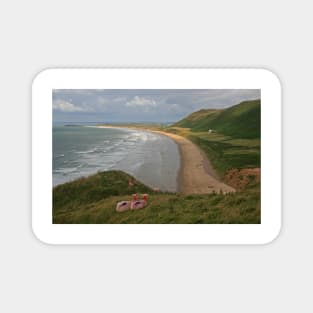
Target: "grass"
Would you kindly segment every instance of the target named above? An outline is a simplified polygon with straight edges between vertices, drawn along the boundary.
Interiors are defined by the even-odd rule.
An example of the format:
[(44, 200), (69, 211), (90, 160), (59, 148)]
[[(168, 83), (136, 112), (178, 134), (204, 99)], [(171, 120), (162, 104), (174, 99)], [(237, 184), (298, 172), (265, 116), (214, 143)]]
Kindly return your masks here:
[[(204, 223), (233, 224), (250, 223), (255, 224), (260, 223), (260, 204), (257, 184), (251, 184), (248, 191), (229, 194), (188, 195), (154, 192), (149, 188), (137, 181), (129, 175), (120, 171), (110, 171), (108, 172), (101, 172), (95, 175), (58, 186), (53, 191), (53, 223), (70, 224), (91, 224), (116, 223), (121, 224), (125, 223), (162, 224), (174, 223), (177, 224)], [(149, 193), (148, 205), (144, 210), (130, 211), (118, 213), (114, 210), (117, 202), (123, 199), (128, 200), (135, 191), (139, 193)], [(128, 181), (131, 177), (136, 184), (128, 189)], [(117, 179), (116, 185), (112, 185), (112, 182)]]
[[(89, 177), (80, 178), (80, 179), (57, 186), (53, 190), (53, 216), (61, 211), (75, 211), (77, 207), (82, 207), (113, 196), (118, 196), (127, 194), (130, 195), (134, 193), (153, 193), (153, 190), (135, 179), (131, 176), (121, 171), (111, 171), (107, 172), (100, 172)], [(130, 179), (133, 184), (130, 188), (128, 183)]]
[(163, 130), (171, 132), (188, 138), (201, 148), (205, 153), (215, 169), (221, 177), (224, 177), (228, 170), (235, 168), (239, 169), (260, 167), (260, 139), (256, 138), (250, 139), (244, 139), (232, 138), (232, 137), (217, 133), (208, 134), (208, 132), (193, 132), (190, 128), (172, 127)]
[(260, 138), (261, 128), (261, 105), (260, 100), (254, 100), (250, 101), (245, 101), (226, 109), (220, 110), (201, 110), (193, 113), (175, 124), (174, 126), (188, 128), (195, 132), (207, 131), (210, 129), (214, 130), (225, 135), (231, 136), (233, 138)]

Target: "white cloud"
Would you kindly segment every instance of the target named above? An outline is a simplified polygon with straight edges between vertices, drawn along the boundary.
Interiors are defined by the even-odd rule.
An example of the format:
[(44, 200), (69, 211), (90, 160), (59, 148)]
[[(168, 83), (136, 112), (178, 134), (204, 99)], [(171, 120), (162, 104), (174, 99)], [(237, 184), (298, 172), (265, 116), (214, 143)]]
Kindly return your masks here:
[(181, 110), (181, 106), (178, 104), (175, 103), (168, 105), (168, 110), (174, 112), (179, 112)]
[(113, 101), (114, 102), (124, 102), (128, 99), (125, 97), (116, 97), (118, 98), (114, 98)]
[[(193, 90), (159, 90), (155, 89), (151, 90), (130, 89), (120, 90), (102, 90), (98, 89), (82, 90), (64, 90), (53, 90), (53, 108), (57, 117), (64, 115), (67, 119), (73, 112), (73, 116), (79, 115), (84, 116), (84, 112), (88, 118), (93, 114), (95, 120), (99, 120), (101, 113), (104, 120), (110, 121), (110, 119), (118, 121), (174, 121), (195, 111), (205, 108), (226, 108), (246, 100), (261, 98), (260, 90), (227, 89)], [(75, 112), (82, 114), (74, 114)]]
[(98, 96), (97, 99), (97, 103), (103, 105), (108, 103), (109, 101), (109, 99), (105, 97), (101, 96)]
[(126, 106), (133, 107), (156, 107), (157, 105), (155, 100), (148, 98), (137, 96), (136, 95), (133, 99), (127, 102), (126, 101)]
[(56, 110), (64, 112), (77, 112), (84, 111), (84, 109), (73, 104), (73, 103), (62, 100), (56, 100), (53, 104), (53, 109)]

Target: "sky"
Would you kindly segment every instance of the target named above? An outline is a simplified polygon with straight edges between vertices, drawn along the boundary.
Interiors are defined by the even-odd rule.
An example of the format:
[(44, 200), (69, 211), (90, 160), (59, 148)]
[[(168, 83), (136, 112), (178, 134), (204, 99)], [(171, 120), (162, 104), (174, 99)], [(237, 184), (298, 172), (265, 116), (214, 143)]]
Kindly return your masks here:
[(191, 113), (203, 109), (220, 109), (229, 107), (239, 103), (245, 100), (260, 99), (260, 90), (250, 89), (212, 89), (208, 90), (200, 89), (196, 90), (188, 89), (173, 90), (149, 89), (136, 90), (134, 89), (121, 90), (83, 89), (54, 89), (52, 94), (53, 108), (53, 122), (101, 122), (105, 123), (132, 122), (153, 122), (168, 123), (177, 121)]

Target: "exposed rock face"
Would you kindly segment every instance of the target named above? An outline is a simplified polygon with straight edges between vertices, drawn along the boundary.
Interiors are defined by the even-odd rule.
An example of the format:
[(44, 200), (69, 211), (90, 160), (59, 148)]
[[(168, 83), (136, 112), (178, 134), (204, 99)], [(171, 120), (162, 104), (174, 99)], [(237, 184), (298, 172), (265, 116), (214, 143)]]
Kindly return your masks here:
[(224, 178), (225, 182), (239, 191), (244, 189), (248, 184), (252, 183), (256, 183), (260, 182), (261, 170), (260, 168), (252, 168), (250, 169), (232, 169), (227, 172)]

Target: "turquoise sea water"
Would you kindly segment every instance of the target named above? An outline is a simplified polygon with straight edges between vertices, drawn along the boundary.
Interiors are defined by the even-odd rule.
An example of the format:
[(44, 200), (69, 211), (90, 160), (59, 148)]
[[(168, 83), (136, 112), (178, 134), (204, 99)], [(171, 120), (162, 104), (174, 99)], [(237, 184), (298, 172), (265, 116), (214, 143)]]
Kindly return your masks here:
[(143, 131), (126, 129), (108, 128), (99, 128), (91, 126), (71, 126), (55, 125), (53, 128), (53, 186), (82, 177), (90, 175), (100, 171), (117, 169), (122, 170), (132, 175), (149, 186), (169, 191), (177, 191), (177, 176), (180, 165), (180, 159), (177, 145), (170, 139), (161, 135)]

